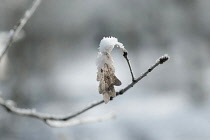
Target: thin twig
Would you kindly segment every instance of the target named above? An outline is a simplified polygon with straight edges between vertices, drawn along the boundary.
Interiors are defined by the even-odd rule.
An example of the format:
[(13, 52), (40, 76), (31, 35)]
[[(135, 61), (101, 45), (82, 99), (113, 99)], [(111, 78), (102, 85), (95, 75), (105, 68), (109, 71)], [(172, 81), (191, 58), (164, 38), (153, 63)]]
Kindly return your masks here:
[(14, 26), (13, 29), (10, 30), (10, 35), (8, 39), (7, 44), (5, 46), (4, 50), (3, 50), (1, 55), (0, 53), (0, 63), (3, 57), (12, 45), (14, 41), (15, 38), (23, 28), (27, 22), (31, 17), (39, 5), (41, 1), (42, 0), (34, 0), (33, 4), (32, 4), (31, 8), (30, 8), (25, 12), (23, 16), (19, 21), (17, 24), (17, 25)]
[[(36, 118), (43, 121), (48, 124), (49, 120), (60, 121), (66, 121), (78, 116), (79, 115), (101, 104), (105, 102), (102, 100), (92, 104), (77, 112), (73, 114), (65, 116), (60, 116), (49, 114), (41, 113), (34, 111), (36, 110), (30, 109), (24, 109), (16, 107), (16, 105), (12, 102), (9, 100), (4, 100), (4, 99), (0, 97), (0, 105), (4, 107), (7, 111), (21, 116), (24, 116)], [(120, 95), (124, 94), (127, 90), (134, 86), (134, 85), (142, 79), (147, 76), (147, 74), (151, 72), (154, 69), (160, 64), (162, 64), (168, 60), (169, 58), (169, 56), (168, 55), (164, 55), (157, 60), (155, 64), (148, 68), (146, 72), (143, 73), (143, 74), (130, 84), (124, 88), (117, 92), (117, 96)]]
[(142, 73), (140, 77), (139, 77), (134, 81), (123, 89), (121, 89), (118, 93), (117, 91), (117, 95), (121, 95), (126, 92), (126, 91), (132, 87), (142, 79), (147, 76), (148, 72), (149, 73), (160, 64), (162, 64), (168, 60), (169, 58), (170, 57), (166, 54), (155, 61), (157, 62), (153, 65), (151, 66), (150, 66), (146, 72)]
[(132, 78), (132, 82), (135, 82), (134, 74), (133, 73), (130, 62), (128, 58), (128, 54), (127, 51), (122, 53), (124, 54), (123, 55), (126, 60), (128, 64), (131, 75)]
[(48, 118), (51, 120), (61, 120), (65, 121), (73, 118), (91, 109), (95, 107), (96, 106), (100, 105), (101, 104), (105, 102), (102, 100), (103, 101), (99, 101), (90, 105), (87, 107), (73, 114), (72, 115), (57, 119), (55, 118)]

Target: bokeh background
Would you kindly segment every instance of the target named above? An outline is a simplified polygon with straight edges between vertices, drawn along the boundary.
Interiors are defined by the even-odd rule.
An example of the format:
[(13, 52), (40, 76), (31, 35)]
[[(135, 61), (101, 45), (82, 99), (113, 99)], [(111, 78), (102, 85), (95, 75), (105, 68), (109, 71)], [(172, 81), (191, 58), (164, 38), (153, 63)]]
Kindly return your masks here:
[[(42, 122), (32, 118), (22, 117), (11, 114), (0, 108), (0, 140), (38, 140), (42, 139), (59, 140), (105, 140), (109, 139), (122, 140), (210, 140), (210, 29), (210, 0), (204, 0), (91, 0), (87, 1), (75, 0), (43, 0), (40, 6), (24, 28), (22, 39), (14, 44), (0, 65), (0, 84), (1, 96), (7, 99), (15, 100), (20, 108), (35, 108), (39, 111), (57, 114), (67, 114), (80, 109), (94, 101), (101, 100), (102, 96), (98, 94), (96, 78), (96, 67), (95, 63), (97, 55), (99, 42), (105, 36), (113, 36), (118, 38), (128, 51), (135, 75), (138, 76), (143, 72), (161, 56), (166, 53), (170, 55), (170, 61), (160, 66), (156, 69), (124, 95), (105, 105), (101, 105), (78, 117), (93, 116), (103, 116), (113, 112), (117, 115), (117, 119), (96, 123), (86, 124), (65, 128), (51, 128)], [(0, 0), (0, 31), (5, 32), (11, 29), (31, 4), (32, 0)], [(115, 88), (119, 90), (131, 82), (130, 72), (120, 50), (115, 48), (112, 53), (115, 63), (117, 75), (122, 82), (122, 86)]]

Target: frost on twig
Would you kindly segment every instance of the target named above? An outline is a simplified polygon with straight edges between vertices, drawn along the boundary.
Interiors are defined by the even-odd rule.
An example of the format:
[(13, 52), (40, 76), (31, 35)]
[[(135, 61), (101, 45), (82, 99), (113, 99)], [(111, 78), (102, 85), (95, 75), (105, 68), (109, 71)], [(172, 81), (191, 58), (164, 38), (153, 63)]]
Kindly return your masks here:
[(113, 37), (104, 37), (101, 41), (99, 45), (99, 51), (96, 64), (97, 64), (97, 70), (98, 68), (97, 77), (97, 81), (99, 81), (99, 93), (102, 94), (103, 94), (103, 98), (105, 103), (108, 103), (110, 99), (110, 97), (114, 97), (116, 96), (116, 92), (115, 91), (114, 86), (119, 86), (121, 85), (121, 81), (116, 77), (115, 73), (115, 69), (113, 64), (113, 60), (110, 53), (112, 53), (111, 52), (115, 46), (119, 47), (123, 52), (127, 52), (124, 47), (122, 43), (118, 42), (118, 39)]

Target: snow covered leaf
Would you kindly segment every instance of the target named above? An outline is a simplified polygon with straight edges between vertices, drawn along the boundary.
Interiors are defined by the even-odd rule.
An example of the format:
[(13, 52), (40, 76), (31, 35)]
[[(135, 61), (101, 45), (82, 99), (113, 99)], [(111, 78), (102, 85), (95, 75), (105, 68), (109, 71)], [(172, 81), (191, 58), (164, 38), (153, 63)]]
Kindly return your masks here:
[(102, 94), (103, 94), (103, 98), (105, 103), (108, 103), (110, 99), (110, 97), (114, 97), (116, 96), (116, 92), (115, 91), (114, 86), (119, 86), (121, 85), (121, 81), (115, 76), (115, 69), (113, 64), (113, 60), (110, 53), (116, 45), (118, 47), (124, 52), (126, 52), (122, 43), (118, 42), (118, 39), (113, 37), (104, 37), (101, 41), (99, 45), (99, 51), (96, 64), (97, 66), (98, 71), (97, 74), (97, 81), (99, 81), (99, 93)]

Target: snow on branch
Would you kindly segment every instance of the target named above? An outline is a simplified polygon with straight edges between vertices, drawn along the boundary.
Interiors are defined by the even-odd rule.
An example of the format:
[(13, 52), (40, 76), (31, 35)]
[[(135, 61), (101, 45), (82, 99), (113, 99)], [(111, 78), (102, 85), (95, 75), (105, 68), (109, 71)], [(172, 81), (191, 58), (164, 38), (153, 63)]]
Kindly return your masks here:
[[(115, 115), (113, 114), (109, 114), (102, 117), (89, 117), (78, 119), (71, 119), (86, 111), (90, 109), (90, 107), (85, 108), (87, 109), (81, 110), (81, 111), (74, 114), (65, 116), (50, 114), (37, 112), (35, 109), (29, 109), (19, 108), (17, 107), (15, 102), (11, 100), (4, 100), (1, 96), (0, 98), (0, 105), (6, 109), (7, 111), (20, 116), (24, 116), (34, 118), (41, 120), (48, 125), (52, 127), (67, 127), (76, 125), (80, 124), (96, 122), (99, 122), (115, 118)], [(91, 108), (94, 107), (94, 104), (90, 104)]]
[(68, 127), (81, 124), (87, 123), (100, 122), (112, 119), (115, 119), (116, 116), (113, 114), (110, 114), (106, 115), (102, 117), (88, 117), (80, 119), (76, 119), (65, 121), (58, 121), (46, 120), (46, 122), (49, 126), (54, 127)]

